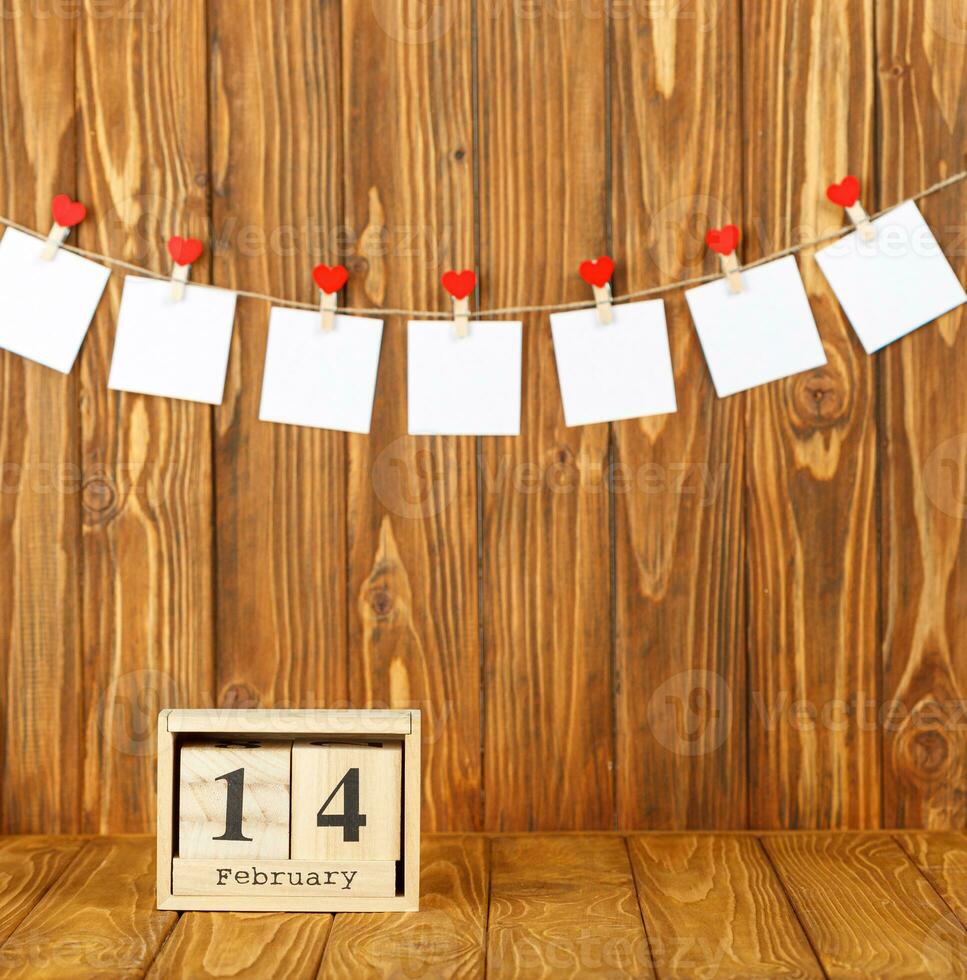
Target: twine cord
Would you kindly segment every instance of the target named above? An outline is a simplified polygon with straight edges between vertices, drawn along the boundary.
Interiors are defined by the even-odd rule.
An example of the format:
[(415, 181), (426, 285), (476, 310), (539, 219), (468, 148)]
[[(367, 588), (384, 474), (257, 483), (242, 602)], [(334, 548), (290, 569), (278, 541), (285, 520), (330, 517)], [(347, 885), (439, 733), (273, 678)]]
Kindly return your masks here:
[[(560, 312), (594, 308), (596, 303), (592, 300), (566, 303), (501, 307), (471, 312), (470, 319), (475, 320), (519, 314)], [(614, 306), (713, 281), (722, 278), (722, 274), (717, 272), (622, 294), (611, 297)], [(453, 319), (452, 311), (373, 307), (340, 307), (336, 312), (353, 315), (418, 317), (428, 319)], [(802, 242), (743, 265), (740, 269), (751, 269), (838, 238), (855, 230), (852, 225), (846, 225), (815, 238)], [(162, 281), (169, 280), (169, 276), (105, 254), (64, 243), (61, 248), (79, 255), (140, 275)], [(280, 306), (318, 312), (319, 306), (261, 292), (237, 289), (233, 291), (238, 297), (268, 302)], [(967, 170), (957, 173), (922, 190), (905, 200), (918, 201), (941, 191), (967, 178)], [(47, 236), (0, 215), (0, 224), (44, 241)], [(898, 205), (892, 205), (869, 216), (871, 220), (881, 217)], [(224, 288), (214, 284), (198, 282), (191, 286), (203, 288)]]

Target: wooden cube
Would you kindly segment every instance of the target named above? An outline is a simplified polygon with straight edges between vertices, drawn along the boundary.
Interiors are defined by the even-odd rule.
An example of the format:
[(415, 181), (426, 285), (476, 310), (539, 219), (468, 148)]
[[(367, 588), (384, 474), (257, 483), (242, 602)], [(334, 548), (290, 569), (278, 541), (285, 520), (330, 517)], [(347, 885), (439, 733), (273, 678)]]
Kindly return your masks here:
[(400, 741), (366, 742), (296, 741), (292, 753), (292, 788), (291, 857), (295, 859), (381, 861), (399, 859), (401, 846), (402, 746)]
[(182, 858), (289, 858), (291, 743), (253, 740), (225, 741), (188, 741), (181, 746), (178, 810), (178, 855)]

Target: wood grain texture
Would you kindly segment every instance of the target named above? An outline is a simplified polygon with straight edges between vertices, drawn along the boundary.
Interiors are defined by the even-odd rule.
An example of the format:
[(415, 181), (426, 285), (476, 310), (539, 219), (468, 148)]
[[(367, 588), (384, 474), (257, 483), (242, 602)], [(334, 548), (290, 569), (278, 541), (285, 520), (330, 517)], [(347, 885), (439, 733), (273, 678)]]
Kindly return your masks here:
[[(754, 390), (746, 396), (750, 701), (749, 726), (750, 822), (753, 827), (879, 827), (880, 804), (875, 705), (878, 690), (876, 468), (876, 400), (873, 363), (856, 340), (809, 251), (799, 256), (799, 265), (826, 350), (828, 365)], [(842, 224), (842, 211), (823, 198), (826, 184), (848, 171), (868, 182), (873, 144), (872, 0), (811, 0), (796, 4), (748, 4), (743, 7), (744, 127), (756, 136), (745, 143), (745, 261)], [(784, 77), (799, 79), (795, 86), (780, 84)]]
[[(613, 825), (612, 639), (610, 578), (609, 433), (607, 425), (565, 429), (548, 320), (543, 316), (524, 316), (521, 436), (483, 439), (481, 458), (482, 560), (485, 724), (484, 737), (485, 826), (489, 829), (607, 828)], [(607, 190), (605, 18), (576, 4), (567, 8), (503, 6), (495, 11), (480, 4), (477, 15), (477, 41), (480, 167), (481, 303), (489, 307), (588, 299), (589, 289), (576, 273), (580, 262), (606, 250)], [(541, 152), (554, 145), (567, 152)]]
[(421, 857), (421, 900), (419, 913), (387, 914), (341, 914), (337, 916), (319, 973), (320, 978), (399, 977), (444, 976), (454, 978), (483, 977), (488, 909), (489, 844), (484, 838), (440, 835), (425, 839)]
[[(350, 701), (357, 707), (405, 706), (422, 708), (425, 737), (423, 813), (426, 829), (474, 829), (480, 824), (480, 648), (478, 636), (476, 455), (474, 439), (406, 436), (406, 324), (401, 317), (388, 317), (385, 324), (371, 435), (349, 437), (348, 481)], [(349, 297), (353, 305), (447, 309), (439, 278), (444, 269), (473, 267), (473, 122), (470, 0), (460, 0), (428, 10), (417, 0), (391, 4), (358, 4), (346, 1), (342, 6), (343, 73), (344, 179), (347, 232), (351, 242)]]
[(81, 841), (73, 838), (37, 836), (24, 838), (14, 837), (0, 840), (0, 946), (4, 942), (75, 858), (83, 846)]
[[(963, 398), (949, 398), (967, 370), (967, 314), (963, 307), (890, 346), (882, 355), (884, 459), (881, 467), (883, 567), (881, 589), (884, 627), (882, 688), (888, 723), (883, 726), (884, 826), (961, 828), (967, 825), (967, 739), (963, 711), (967, 693), (967, 409)], [(892, 1), (877, 8), (877, 55), (881, 144), (878, 173), (882, 205), (889, 204), (967, 166), (967, 102), (962, 98), (967, 77), (967, 37), (962, 6), (953, 1), (919, 5)], [(967, 279), (964, 215), (967, 210), (967, 184), (963, 183), (921, 203), (921, 210), (962, 283)]]
[[(677, 392), (678, 414), (619, 423), (614, 426), (617, 785), (618, 826), (629, 828), (741, 827), (746, 825), (744, 530), (743, 497), (743, 397), (717, 400), (681, 291), (664, 297)], [(734, 140), (709, 140), (709, 133), (731, 132), (740, 127), (739, 8), (710, 0), (690, 5), (688, 18), (676, 4), (638, 7), (628, 17), (615, 17), (612, 63), (613, 224), (619, 290), (637, 290), (713, 271), (714, 258), (704, 246), (704, 230), (736, 217), (741, 206), (740, 145)]]
[(141, 977), (177, 920), (176, 913), (155, 910), (154, 841), (150, 838), (131, 837), (92, 840), (0, 949), (0, 969), (5, 977), (85, 978), (94, 976)]
[[(224, 405), (218, 408), (107, 391), (122, 275), (113, 276), (74, 373), (67, 378), (0, 351), (0, 669), (0, 831), (149, 830), (154, 798), (153, 722), (162, 704), (421, 706), (426, 727), (424, 820), (429, 828), (967, 827), (967, 664), (962, 636), (967, 635), (967, 411), (957, 393), (966, 370), (962, 309), (866, 358), (807, 252), (799, 262), (829, 359), (827, 367), (724, 400), (716, 399), (680, 293), (665, 296), (680, 412), (661, 418), (566, 430), (546, 316), (527, 317), (520, 439), (407, 437), (405, 319), (387, 318), (372, 435), (346, 436), (257, 421), (268, 304), (240, 302)], [(166, 4), (150, 0), (86, 0), (61, 6), (9, 0), (0, 23), (0, 213), (45, 232), (53, 193), (72, 192), (91, 210), (70, 240), (167, 273), (169, 233), (197, 234), (213, 245), (192, 276), (314, 301), (313, 263), (344, 261), (353, 271), (346, 299), (357, 305), (447, 308), (438, 275), (447, 267), (477, 267), (482, 288), (474, 306), (587, 299), (576, 264), (606, 250), (617, 258), (616, 290), (645, 288), (716, 268), (700, 239), (708, 225), (734, 219), (744, 227), (743, 260), (844, 223), (822, 189), (848, 170), (861, 176), (871, 211), (965, 167), (967, 36), (957, 0), (631, 3), (569, 3), (353, 3), (349, 0)], [(964, 183), (921, 203), (961, 280), (967, 280)]]
[(967, 837), (962, 833), (903, 833), (895, 835), (895, 839), (963, 924), (967, 927)]
[(22, 921), (5, 946), (0, 935), (0, 971), (5, 976), (181, 976), (460, 977), (505, 976), (834, 977), (967, 977), (967, 934), (954, 917), (964, 908), (964, 834), (907, 834), (775, 833), (761, 841), (751, 834), (533, 835), (520, 836), (432, 835), (425, 840), (422, 909), (413, 914), (186, 914), (175, 926), (173, 913), (156, 913), (148, 900), (151, 841), (134, 837), (73, 842), (75, 859), (64, 858), (72, 843), (64, 838), (11, 838), (0, 841), (0, 878), (13, 868), (18, 883), (34, 870), (47, 893), (29, 892), (35, 908), (24, 920), (26, 892), (15, 887), (0, 903), (0, 924), (13, 909)]
[(540, 835), (496, 838), (492, 841), (490, 903), (487, 956), (488, 977), (519, 977), (654, 976), (646, 935), (636, 903), (634, 881), (624, 840), (618, 836), (584, 835)]
[[(154, 723), (160, 707), (210, 702), (213, 670), (212, 566), (212, 485), (210, 411), (205, 405), (108, 391), (107, 385), (123, 277), (112, 276), (80, 357), (83, 536), (83, 684), (76, 694), (84, 703), (84, 782), (82, 827), (87, 830), (145, 831), (154, 820)], [(81, 246), (165, 271), (170, 267), (164, 242), (172, 233), (206, 236), (208, 124), (205, 100), (206, 28), (201, 4), (163, 6), (140, 0), (123, 8), (86, 3), (76, 8), (78, 33), (77, 94), (81, 134), (78, 189), (93, 215), (77, 229)], [(207, 279), (209, 266), (205, 258), (192, 265), (195, 279)]]
[(708, 977), (725, 978), (778, 977), (819, 978), (823, 976), (795, 914), (758, 841), (750, 836), (672, 834), (630, 837), (628, 842), (640, 906), (656, 970), (661, 977), (677, 978)]
[(840, 834), (800, 834), (784, 836), (767, 835), (762, 841), (828, 977), (833, 978), (966, 976), (967, 934), (931, 886), (892, 839), (884, 835)]
[[(77, 375), (65, 376), (6, 352), (0, 352), (0, 563), (6, 579), (0, 593), (0, 661), (4, 685), (0, 718), (0, 830), (50, 833), (78, 829), (81, 788), (81, 661), (79, 452), (77, 442)], [(0, 19), (0, 205), (4, 214), (45, 232), (51, 225), (50, 201), (56, 193), (76, 193), (76, 143), (74, 121), (74, 19), (60, 17), (34, 18), (29, 2), (11, 4)], [(37, 781), (36, 772), (47, 768), (48, 778)]]
[[(347, 697), (346, 597), (346, 438), (339, 433), (259, 422), (258, 415), (270, 304), (243, 299), (239, 304), (224, 402), (216, 411), (215, 495), (217, 515), (217, 697), (225, 706), (343, 706)], [(273, 4), (245, 0), (236, 4), (209, 3), (209, 61), (212, 111), (213, 229), (221, 244), (213, 265), (217, 283), (271, 292), (311, 303), (319, 298), (310, 272), (318, 262), (337, 263), (342, 206), (341, 188), (339, 3), (292, 0)]]
[(323, 914), (189, 912), (182, 916), (146, 975), (151, 978), (185, 977), (198, 978), (231, 978), (239, 980), (284, 976), (290, 980), (306, 980), (315, 976), (332, 922), (332, 916)]

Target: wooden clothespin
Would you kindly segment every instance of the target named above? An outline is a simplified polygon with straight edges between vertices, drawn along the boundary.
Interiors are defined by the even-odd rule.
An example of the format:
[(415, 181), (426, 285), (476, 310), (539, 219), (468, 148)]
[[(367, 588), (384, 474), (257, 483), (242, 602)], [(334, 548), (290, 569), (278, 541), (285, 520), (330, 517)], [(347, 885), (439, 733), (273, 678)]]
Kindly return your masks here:
[(720, 263), (731, 293), (736, 294), (743, 292), (743, 285), (740, 267), (735, 251), (739, 242), (740, 236), (739, 229), (733, 223), (719, 228), (710, 229), (706, 235), (706, 244), (720, 256)]
[(47, 261), (53, 260), (59, 248), (64, 242), (69, 234), (71, 228), (80, 223), (86, 215), (86, 207), (81, 202), (72, 200), (67, 194), (59, 194), (53, 198), (51, 208), (54, 221), (46, 240), (44, 248), (41, 254), (43, 259)]
[(191, 264), (201, 255), (203, 248), (202, 242), (195, 238), (183, 238), (179, 236), (173, 236), (168, 239), (167, 247), (174, 263), (171, 278), (171, 299), (176, 302), (183, 300), (186, 286), (190, 273)]
[(333, 329), (335, 322), (337, 294), (348, 280), (348, 270), (341, 265), (331, 267), (324, 264), (319, 264), (313, 270), (313, 278), (321, 292), (320, 312), (322, 329), (328, 333)]
[(457, 338), (466, 338), (469, 333), (469, 297), (476, 285), (476, 274), (471, 270), (456, 271), (450, 270), (441, 275), (441, 282), (444, 288), (453, 298), (453, 310), (455, 331)]
[(611, 324), (613, 320), (612, 293), (610, 283), (614, 270), (614, 261), (608, 256), (602, 256), (595, 260), (587, 260), (581, 263), (579, 270), (579, 274), (592, 288), (599, 323), (603, 325)]
[(861, 238), (865, 241), (872, 241), (876, 236), (875, 230), (866, 211), (859, 202), (861, 187), (859, 178), (849, 175), (837, 184), (832, 184), (827, 187), (826, 193), (829, 200), (834, 203), (845, 208), (850, 219), (855, 226)]

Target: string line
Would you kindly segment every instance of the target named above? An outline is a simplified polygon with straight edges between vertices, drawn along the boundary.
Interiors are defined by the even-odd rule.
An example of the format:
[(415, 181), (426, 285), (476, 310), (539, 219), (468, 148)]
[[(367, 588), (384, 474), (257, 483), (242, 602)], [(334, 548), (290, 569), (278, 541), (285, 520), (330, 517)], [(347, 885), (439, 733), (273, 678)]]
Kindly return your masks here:
[[(474, 320), (518, 314), (556, 312), (594, 308), (596, 303), (592, 300), (540, 305), (521, 305), (478, 310), (470, 313), (470, 319)], [(612, 305), (619, 305), (685, 288), (699, 285), (722, 278), (722, 273), (716, 272), (613, 296)], [(353, 315), (388, 316), (396, 315), (431, 319), (452, 319), (453, 311), (428, 310), (376, 307), (347, 307), (339, 306), (336, 312)], [(160, 281), (168, 281), (169, 276), (124, 260), (69, 244), (62, 244), (61, 248), (81, 256)], [(751, 269), (826, 242), (835, 240), (854, 230), (852, 225), (845, 226), (742, 265), (740, 269)], [(306, 303), (256, 291), (237, 289), (232, 290), (238, 297), (268, 302), (278, 306), (313, 311), (319, 311), (319, 305)], [(947, 188), (967, 178), (966, 169), (932, 185), (904, 200), (918, 201)], [(43, 242), (47, 236), (0, 215), (0, 224), (37, 238)], [(879, 218), (898, 205), (893, 205), (870, 215), (871, 219)], [(203, 288), (224, 288), (211, 283), (193, 282), (192, 286)]]

